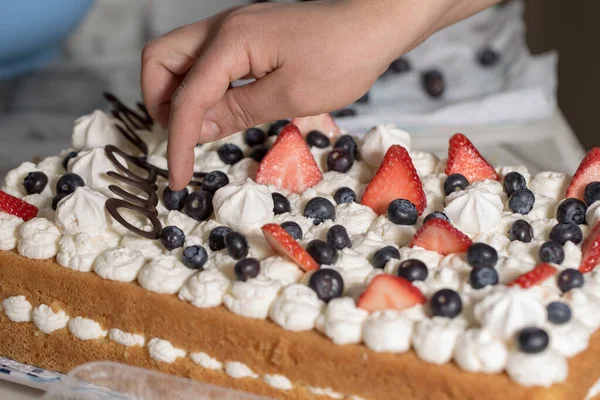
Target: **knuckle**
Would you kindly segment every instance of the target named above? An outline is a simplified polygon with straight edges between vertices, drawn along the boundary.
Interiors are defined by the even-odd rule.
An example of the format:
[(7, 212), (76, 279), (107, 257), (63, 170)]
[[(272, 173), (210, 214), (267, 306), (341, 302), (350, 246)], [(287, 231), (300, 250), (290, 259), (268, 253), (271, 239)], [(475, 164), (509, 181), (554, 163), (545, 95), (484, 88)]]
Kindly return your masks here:
[(234, 11), (227, 16), (224, 20), (221, 27), (222, 32), (227, 35), (242, 36), (247, 33), (252, 23), (251, 21), (252, 17), (243, 12)]
[(142, 64), (146, 64), (147, 63), (156, 55), (158, 44), (156, 40), (151, 40), (145, 44), (142, 50)]
[(254, 120), (250, 111), (236, 96), (226, 96), (225, 99), (229, 114), (229, 118), (231, 122), (232, 127), (236, 129), (244, 129), (250, 127), (254, 125)]

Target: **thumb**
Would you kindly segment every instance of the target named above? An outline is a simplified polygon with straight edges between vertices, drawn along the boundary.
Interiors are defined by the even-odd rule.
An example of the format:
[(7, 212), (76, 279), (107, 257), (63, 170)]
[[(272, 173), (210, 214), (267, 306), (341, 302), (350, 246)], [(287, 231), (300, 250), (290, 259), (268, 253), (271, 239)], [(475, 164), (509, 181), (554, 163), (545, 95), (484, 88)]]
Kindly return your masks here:
[(210, 141), (236, 133), (265, 122), (281, 119), (290, 116), (291, 111), (287, 101), (288, 93), (280, 78), (281, 70), (276, 70), (259, 79), (246, 85), (229, 89), (217, 103), (205, 112), (203, 124), (211, 126), (216, 130), (217, 134), (207, 135), (203, 131), (200, 137), (200, 142)]

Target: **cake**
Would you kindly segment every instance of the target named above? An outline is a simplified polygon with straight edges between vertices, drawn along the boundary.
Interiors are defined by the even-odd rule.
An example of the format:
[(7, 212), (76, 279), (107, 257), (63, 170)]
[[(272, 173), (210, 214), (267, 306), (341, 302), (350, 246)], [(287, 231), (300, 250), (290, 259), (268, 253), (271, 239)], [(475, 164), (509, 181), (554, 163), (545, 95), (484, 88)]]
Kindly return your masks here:
[(186, 190), (175, 193), (167, 187), (166, 132), (154, 123), (141, 105), (134, 111), (109, 94), (113, 114), (96, 111), (75, 121), (71, 148), (57, 156), (23, 164), (8, 173), (0, 195), (0, 356), (63, 373), (88, 361), (112, 360), (276, 398), (419, 399), (584, 399), (600, 377), (596, 367), (600, 361), (600, 272), (594, 270), (600, 260), (600, 149), (591, 149), (573, 177), (553, 171), (531, 175), (524, 166), (492, 167), (462, 133), (450, 137), (447, 161), (412, 149), (410, 135), (392, 125), (378, 125), (361, 138), (343, 133), (329, 115), (273, 122), (197, 147), (194, 178)]

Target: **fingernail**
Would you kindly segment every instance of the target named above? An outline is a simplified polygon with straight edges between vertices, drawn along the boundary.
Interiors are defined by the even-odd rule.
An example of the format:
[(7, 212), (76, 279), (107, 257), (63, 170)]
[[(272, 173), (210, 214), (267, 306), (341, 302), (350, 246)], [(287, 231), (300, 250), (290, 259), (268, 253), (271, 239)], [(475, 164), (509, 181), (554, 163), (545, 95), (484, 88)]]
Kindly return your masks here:
[(211, 141), (215, 139), (219, 136), (221, 132), (219, 126), (214, 122), (205, 120), (202, 125), (201, 134), (200, 136), (201, 142)]

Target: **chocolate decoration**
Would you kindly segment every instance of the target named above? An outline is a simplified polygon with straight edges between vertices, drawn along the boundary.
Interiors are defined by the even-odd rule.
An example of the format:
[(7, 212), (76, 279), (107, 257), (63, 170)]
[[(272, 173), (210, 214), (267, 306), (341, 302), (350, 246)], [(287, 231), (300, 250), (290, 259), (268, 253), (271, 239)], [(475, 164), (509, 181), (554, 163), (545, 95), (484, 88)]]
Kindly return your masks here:
[[(112, 198), (107, 200), (105, 206), (110, 215), (122, 225), (132, 232), (147, 239), (154, 240), (158, 239), (160, 232), (162, 229), (162, 225), (158, 219), (156, 209), (152, 210), (147, 209), (138, 205), (133, 204), (121, 199)], [(134, 226), (124, 219), (120, 214), (118, 210), (124, 208), (133, 211), (142, 215), (148, 219), (153, 227), (152, 231), (145, 231)]]

